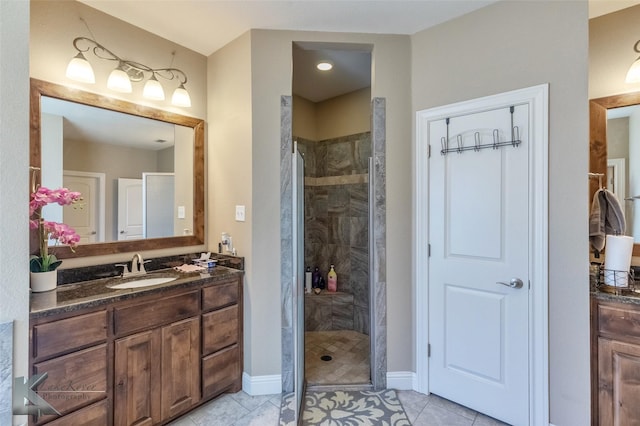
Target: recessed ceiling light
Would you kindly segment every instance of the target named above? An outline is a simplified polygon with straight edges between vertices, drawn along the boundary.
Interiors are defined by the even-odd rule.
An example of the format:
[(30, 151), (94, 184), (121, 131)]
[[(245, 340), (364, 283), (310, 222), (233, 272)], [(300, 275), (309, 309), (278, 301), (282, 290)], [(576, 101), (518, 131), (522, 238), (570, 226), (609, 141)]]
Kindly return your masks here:
[(327, 71), (332, 69), (333, 68), (333, 64), (331, 62), (327, 61), (322, 61), (317, 64), (317, 69), (323, 71)]

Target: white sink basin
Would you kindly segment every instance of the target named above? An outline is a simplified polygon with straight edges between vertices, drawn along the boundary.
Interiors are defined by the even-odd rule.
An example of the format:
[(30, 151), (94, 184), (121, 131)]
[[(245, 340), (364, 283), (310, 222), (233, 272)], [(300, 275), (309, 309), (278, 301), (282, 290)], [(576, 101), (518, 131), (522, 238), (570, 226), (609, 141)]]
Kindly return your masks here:
[(107, 286), (112, 289), (128, 289), (144, 287), (162, 284), (165, 283), (170, 282), (177, 279), (176, 277), (156, 277), (154, 278), (143, 278), (118, 284), (111, 285)]

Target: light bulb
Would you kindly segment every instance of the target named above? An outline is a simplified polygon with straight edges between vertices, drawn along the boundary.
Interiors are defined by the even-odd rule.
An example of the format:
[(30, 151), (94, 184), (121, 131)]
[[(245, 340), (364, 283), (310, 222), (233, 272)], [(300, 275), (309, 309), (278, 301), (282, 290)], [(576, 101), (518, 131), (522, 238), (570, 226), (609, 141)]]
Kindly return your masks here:
[(158, 81), (153, 74), (145, 84), (143, 91), (143, 97), (154, 100), (164, 100), (165, 98), (164, 92), (162, 86)]
[(631, 66), (628, 71), (626, 77), (625, 82), (628, 83), (640, 83), (640, 58), (638, 58)]
[(316, 66), (318, 70), (323, 71), (328, 71), (332, 69), (333, 68), (333, 64), (329, 61), (321, 61), (323, 62), (319, 62)]
[(125, 93), (131, 93), (132, 89), (131, 82), (127, 73), (121, 68), (121, 64), (117, 68), (112, 71), (108, 78), (107, 87), (112, 90)]
[(83, 52), (79, 52), (69, 63), (66, 70), (66, 76), (71, 79), (80, 82), (94, 84), (95, 82), (95, 76), (92, 68), (90, 64), (86, 59), (82, 53)]
[(191, 107), (191, 102), (190, 97), (187, 91), (184, 87), (184, 84), (181, 84), (174, 92), (172, 96), (172, 104), (177, 106), (186, 107)]

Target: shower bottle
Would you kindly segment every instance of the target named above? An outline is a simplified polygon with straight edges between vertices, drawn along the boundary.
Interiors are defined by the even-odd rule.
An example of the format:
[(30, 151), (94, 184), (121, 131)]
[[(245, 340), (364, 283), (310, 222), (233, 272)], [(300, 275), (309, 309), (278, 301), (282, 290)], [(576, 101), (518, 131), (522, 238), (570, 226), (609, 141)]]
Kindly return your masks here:
[(327, 290), (330, 292), (336, 292), (337, 290), (337, 274), (334, 269), (334, 265), (332, 264), (329, 271), (327, 279)]

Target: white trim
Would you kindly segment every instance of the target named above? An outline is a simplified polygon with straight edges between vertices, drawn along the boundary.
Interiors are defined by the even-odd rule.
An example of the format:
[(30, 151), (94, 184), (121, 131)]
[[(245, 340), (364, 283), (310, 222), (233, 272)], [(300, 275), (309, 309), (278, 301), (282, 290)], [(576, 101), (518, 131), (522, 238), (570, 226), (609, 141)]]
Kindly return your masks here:
[(282, 393), (282, 375), (249, 376), (247, 372), (243, 372), (242, 379), (242, 387), (244, 392), (252, 396), (276, 394)]
[[(620, 204), (624, 206), (627, 191), (626, 190), (626, 158), (607, 158), (607, 168), (612, 166), (613, 170), (613, 174), (612, 178), (613, 182), (613, 192), (616, 196)], [(605, 187), (609, 188), (608, 176), (608, 172), (606, 178), (607, 181)]]
[(416, 386), (416, 373), (409, 371), (399, 371), (397, 372), (387, 372), (386, 379), (387, 377), (387, 388), (391, 389), (402, 390), (415, 390)]
[[(428, 185), (429, 167), (427, 146), (429, 122), (453, 116), (470, 114), (493, 108), (518, 104), (529, 104), (531, 141), (529, 145), (530, 200), (531, 216), (529, 235), (531, 256), (529, 262), (531, 288), (530, 309), (530, 335), (529, 402), (530, 408), (529, 425), (549, 424), (548, 295), (548, 110), (549, 84), (543, 84), (532, 87), (416, 112), (416, 137), (413, 142), (414, 166), (413, 220), (414, 234), (412, 260), (414, 267), (413, 281), (415, 322), (415, 352), (416, 366), (415, 391), (428, 394), (429, 388), (427, 346), (428, 342), (428, 206)], [(433, 155), (438, 155), (439, 146), (432, 146)]]

